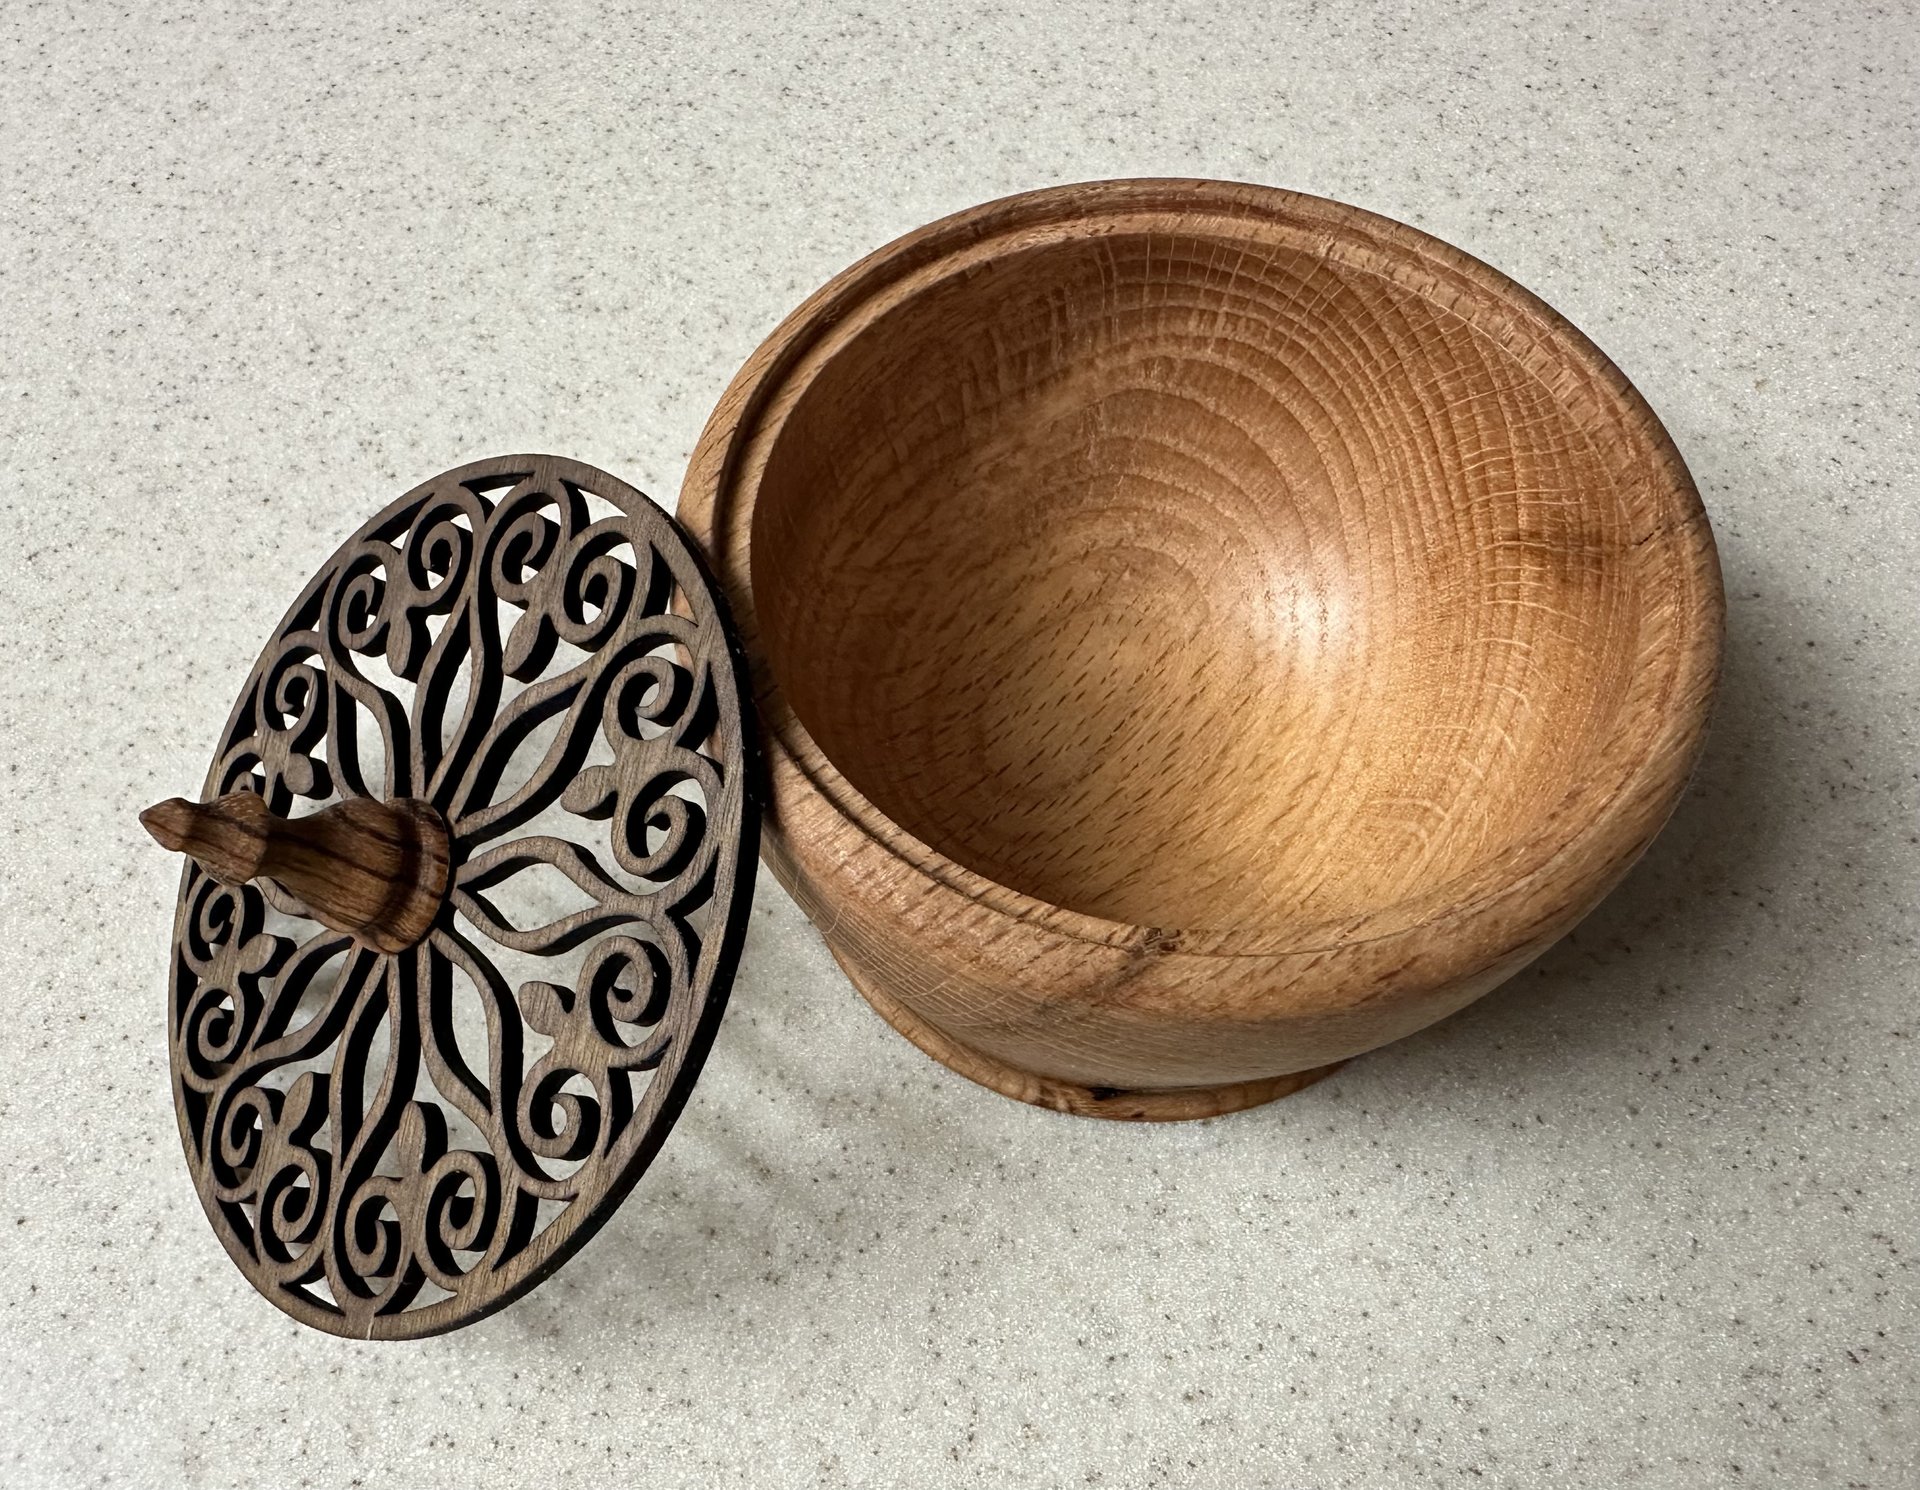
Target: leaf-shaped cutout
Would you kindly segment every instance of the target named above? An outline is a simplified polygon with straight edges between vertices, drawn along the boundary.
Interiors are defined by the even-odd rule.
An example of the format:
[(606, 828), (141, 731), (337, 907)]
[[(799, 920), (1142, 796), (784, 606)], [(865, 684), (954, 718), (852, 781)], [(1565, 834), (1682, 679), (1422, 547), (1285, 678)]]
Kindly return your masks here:
[(502, 652), (502, 668), (509, 677), (524, 683), (533, 682), (547, 668), (554, 654), (558, 636), (549, 617), (540, 608), (529, 608), (518, 618), (508, 635)]
[(604, 820), (612, 816), (618, 801), (618, 778), (612, 766), (602, 764), (588, 767), (579, 772), (567, 786), (561, 797), (561, 806), (570, 813), (591, 820)]
[(528, 1026), (551, 1038), (557, 1039), (566, 1031), (574, 1001), (574, 990), (548, 982), (534, 980), (522, 984), (517, 993), (517, 1004)]
[(325, 761), (304, 755), (289, 755), (281, 771), (281, 781), (295, 795), (314, 800), (323, 800), (333, 793), (332, 775)]
[[(615, 881), (589, 850), (567, 840), (543, 835), (514, 840), (474, 857), (459, 871), (451, 897), (456, 908), (490, 939), (518, 951), (552, 955), (571, 949), (593, 935), (645, 914), (650, 902)], [(555, 869), (583, 890), (591, 903), (537, 925), (519, 928), (506, 918), (485, 892), (516, 875)]]

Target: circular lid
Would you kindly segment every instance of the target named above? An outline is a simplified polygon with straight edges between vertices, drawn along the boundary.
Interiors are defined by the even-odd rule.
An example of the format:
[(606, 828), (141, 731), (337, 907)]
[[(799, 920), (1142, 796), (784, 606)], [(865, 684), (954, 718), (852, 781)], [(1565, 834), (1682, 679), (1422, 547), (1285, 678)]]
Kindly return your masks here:
[(267, 642), (221, 737), (200, 804), (165, 802), (143, 818), (158, 839), (191, 855), (180, 886), (169, 1008), (171, 1067), (180, 1130), (199, 1196), (226, 1249), (259, 1291), (298, 1320), (345, 1336), (398, 1338), (438, 1333), (476, 1320), (537, 1285), (589, 1239), (644, 1171), (679, 1114), (709, 1048), (737, 965), (751, 902), (757, 843), (749, 696), (720, 598), (674, 521), (634, 488), (583, 463), (519, 455), (460, 467), (413, 489), (364, 526), (320, 569)]

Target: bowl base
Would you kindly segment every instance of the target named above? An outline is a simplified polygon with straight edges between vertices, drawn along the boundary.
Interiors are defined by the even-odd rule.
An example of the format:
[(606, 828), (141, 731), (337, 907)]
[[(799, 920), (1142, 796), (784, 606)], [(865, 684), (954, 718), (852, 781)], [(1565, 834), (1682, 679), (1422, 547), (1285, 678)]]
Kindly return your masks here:
[(1291, 1095), (1342, 1069), (1346, 1061), (1277, 1076), (1215, 1086), (1133, 1090), (1087, 1086), (1026, 1071), (956, 1042), (880, 989), (830, 946), (838, 964), (865, 999), (894, 1029), (935, 1060), (964, 1077), (1005, 1096), (1070, 1115), (1119, 1121), (1162, 1122), (1204, 1119), (1247, 1109)]

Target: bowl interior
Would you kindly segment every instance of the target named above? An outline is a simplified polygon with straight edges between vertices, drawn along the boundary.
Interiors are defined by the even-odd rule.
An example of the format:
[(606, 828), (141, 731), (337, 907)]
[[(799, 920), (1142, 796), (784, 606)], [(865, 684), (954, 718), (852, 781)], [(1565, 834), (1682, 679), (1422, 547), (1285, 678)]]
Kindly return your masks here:
[(1299, 248), (1219, 236), (1138, 232), (1028, 246), (930, 285), (862, 329), (817, 370), (770, 445), (754, 508), (751, 579), (766, 661), (800, 722), (848, 780), (895, 822), (958, 863), (1034, 897), (1090, 915), (1166, 929), (1280, 928), (1372, 913), (1459, 876), (1540, 828), (1619, 724), (1649, 589), (1635, 539), (1649, 524), (1560, 397), (1497, 336), (1406, 286)]

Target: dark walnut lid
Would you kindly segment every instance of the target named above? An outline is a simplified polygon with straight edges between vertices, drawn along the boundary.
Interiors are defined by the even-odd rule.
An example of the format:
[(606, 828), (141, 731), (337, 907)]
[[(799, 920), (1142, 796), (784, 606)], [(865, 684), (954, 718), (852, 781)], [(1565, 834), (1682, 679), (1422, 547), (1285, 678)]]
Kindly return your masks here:
[(440, 1333), (480, 1319), (542, 1282), (588, 1240), (639, 1179), (678, 1117), (712, 1042), (738, 962), (751, 903), (758, 835), (750, 697), (723, 607), (696, 553), (671, 518), (632, 487), (590, 466), (550, 456), (516, 456), (465, 465), (414, 488), (367, 523), (316, 574), (269, 639), (220, 737), (199, 805), (176, 799), (144, 815), (156, 838), (189, 853), (176, 918), (168, 1026), (177, 1117), (196, 1188), (221, 1242), (256, 1288), (297, 1320), (344, 1336), (395, 1339)]

